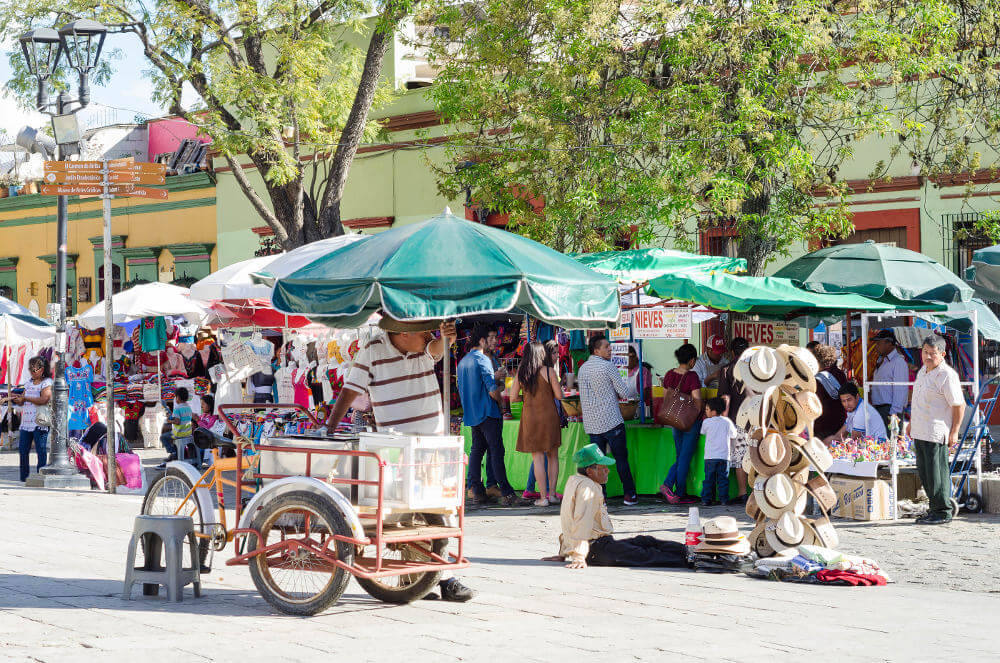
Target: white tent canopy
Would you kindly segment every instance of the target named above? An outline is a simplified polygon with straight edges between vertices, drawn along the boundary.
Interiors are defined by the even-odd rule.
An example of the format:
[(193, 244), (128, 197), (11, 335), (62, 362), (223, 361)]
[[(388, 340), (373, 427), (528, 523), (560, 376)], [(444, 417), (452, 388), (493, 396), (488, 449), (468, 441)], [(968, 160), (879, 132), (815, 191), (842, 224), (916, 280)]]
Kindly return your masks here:
[(271, 287), (253, 282), (250, 275), (266, 268), (278, 256), (264, 256), (238, 262), (218, 270), (191, 285), (189, 294), (193, 299), (204, 302), (232, 300), (270, 300)]
[(254, 281), (268, 286), (266, 299), (270, 300), (270, 290), (276, 280), (285, 277), (320, 258), (354, 242), (369, 239), (369, 235), (355, 234), (334, 237), (321, 240), (307, 244), (281, 255), (274, 256), (272, 261), (263, 268), (253, 274)]
[[(199, 323), (209, 312), (204, 305), (192, 299), (188, 289), (165, 283), (156, 282), (139, 285), (114, 295), (112, 299), (114, 324), (122, 324), (147, 317), (166, 316), (183, 316), (193, 323)], [(97, 329), (105, 326), (105, 302), (101, 301), (75, 318), (79, 325), (88, 329)]]

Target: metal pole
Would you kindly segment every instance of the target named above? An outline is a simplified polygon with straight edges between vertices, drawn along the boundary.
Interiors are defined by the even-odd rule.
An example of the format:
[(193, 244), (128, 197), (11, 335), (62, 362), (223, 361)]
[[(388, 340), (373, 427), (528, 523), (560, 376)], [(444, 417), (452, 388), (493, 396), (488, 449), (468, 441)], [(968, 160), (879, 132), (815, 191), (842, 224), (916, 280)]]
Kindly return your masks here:
[[(972, 399), (974, 410), (970, 422), (975, 432), (975, 437), (981, 437), (978, 426), (981, 419), (981, 413), (978, 406), (979, 400), (980, 379), (978, 321), (978, 312), (974, 307), (971, 311), (972, 323), (973, 369), (973, 384)], [(977, 491), (982, 497), (984, 493), (982, 482), (982, 457), (981, 450), (976, 446), (975, 461), (977, 480)], [(984, 426), (989, 422), (983, 422)]]
[(867, 372), (868, 340), (868, 313), (861, 313), (861, 342), (860, 344), (862, 356), (862, 374), (863, 386), (864, 412), (865, 434), (867, 437), (868, 431), (868, 409), (870, 385)]
[(451, 435), (450, 406), (450, 344), (442, 334), (443, 353), (442, 357), (443, 365), (443, 387), (442, 392), (445, 427), (442, 435)]
[(103, 253), (103, 273), (105, 313), (105, 358), (104, 362), (106, 386), (106, 414), (107, 436), (106, 448), (108, 463), (108, 493), (116, 493), (116, 468), (117, 434), (114, 413), (113, 333), (113, 271), (111, 229), (111, 196), (108, 192), (109, 178), (109, 166), (106, 159), (103, 163)]
[[(51, 462), (39, 471), (42, 475), (64, 477), (78, 475), (77, 467), (68, 460), (68, 385), (65, 378), (66, 325), (67, 311), (66, 290), (68, 197), (60, 194), (57, 199), (57, 251), (56, 274), (56, 301), (60, 304), (55, 347), (56, 361), (53, 385), (51, 441)], [(60, 94), (57, 104), (60, 115), (64, 112), (65, 98)], [(61, 147), (56, 156), (60, 161), (63, 156)]]

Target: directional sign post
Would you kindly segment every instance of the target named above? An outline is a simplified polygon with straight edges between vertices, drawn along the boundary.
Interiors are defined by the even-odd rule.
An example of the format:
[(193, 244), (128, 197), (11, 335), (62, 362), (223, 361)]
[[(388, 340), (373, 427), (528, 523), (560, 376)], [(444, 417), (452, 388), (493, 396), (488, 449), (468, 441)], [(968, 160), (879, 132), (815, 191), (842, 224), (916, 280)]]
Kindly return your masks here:
[[(165, 184), (165, 164), (137, 163), (130, 159), (96, 161), (45, 161), (44, 184), (40, 187), (43, 195), (65, 195), (98, 196), (102, 198), (104, 227), (103, 231), (105, 315), (105, 329), (112, 330), (113, 320), (113, 271), (111, 249), (111, 199), (116, 196), (167, 199), (167, 190), (150, 188), (146, 185)], [(111, 493), (116, 492), (116, 458), (113, 450), (108, 453), (108, 488)], [(105, 380), (108, 386), (108, 394), (113, 393), (114, 381), (112, 361), (105, 363), (106, 371)], [(114, 422), (114, 399), (109, 397), (106, 401), (106, 422)], [(106, 356), (112, 356), (112, 333), (106, 335)]]

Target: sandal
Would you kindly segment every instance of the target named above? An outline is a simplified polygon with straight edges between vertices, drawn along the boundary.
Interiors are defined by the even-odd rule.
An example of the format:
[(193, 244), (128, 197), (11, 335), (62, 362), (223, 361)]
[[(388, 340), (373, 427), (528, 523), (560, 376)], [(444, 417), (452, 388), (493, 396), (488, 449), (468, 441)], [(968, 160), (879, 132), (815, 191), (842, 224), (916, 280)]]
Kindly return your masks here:
[(534, 501), (533, 504), (538, 507), (545, 507), (550, 506), (550, 502), (547, 499), (543, 498)]
[(561, 497), (557, 494), (553, 494), (548, 496), (548, 500), (550, 504), (557, 505), (561, 504)]

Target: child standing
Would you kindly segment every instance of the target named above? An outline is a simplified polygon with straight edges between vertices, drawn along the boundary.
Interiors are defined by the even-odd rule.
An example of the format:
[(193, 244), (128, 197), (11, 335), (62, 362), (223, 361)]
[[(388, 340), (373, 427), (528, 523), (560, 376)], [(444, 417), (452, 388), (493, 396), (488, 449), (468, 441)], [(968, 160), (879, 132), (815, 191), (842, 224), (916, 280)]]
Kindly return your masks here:
[(180, 454), (190, 444), (193, 450), (192, 461), (196, 467), (201, 467), (201, 451), (194, 446), (192, 434), (193, 428), (193, 413), (188, 403), (189, 393), (186, 387), (178, 387), (175, 393), (175, 404), (170, 421), (173, 427), (173, 437), (175, 447)]
[[(737, 431), (732, 421), (726, 417), (726, 401), (719, 396), (706, 400), (706, 417), (702, 423), (701, 432), (705, 436), (704, 479), (701, 496), (703, 506), (711, 506), (718, 503), (729, 504), (729, 464), (733, 448), (738, 436)], [(713, 501), (713, 493), (717, 489), (718, 501)]]

